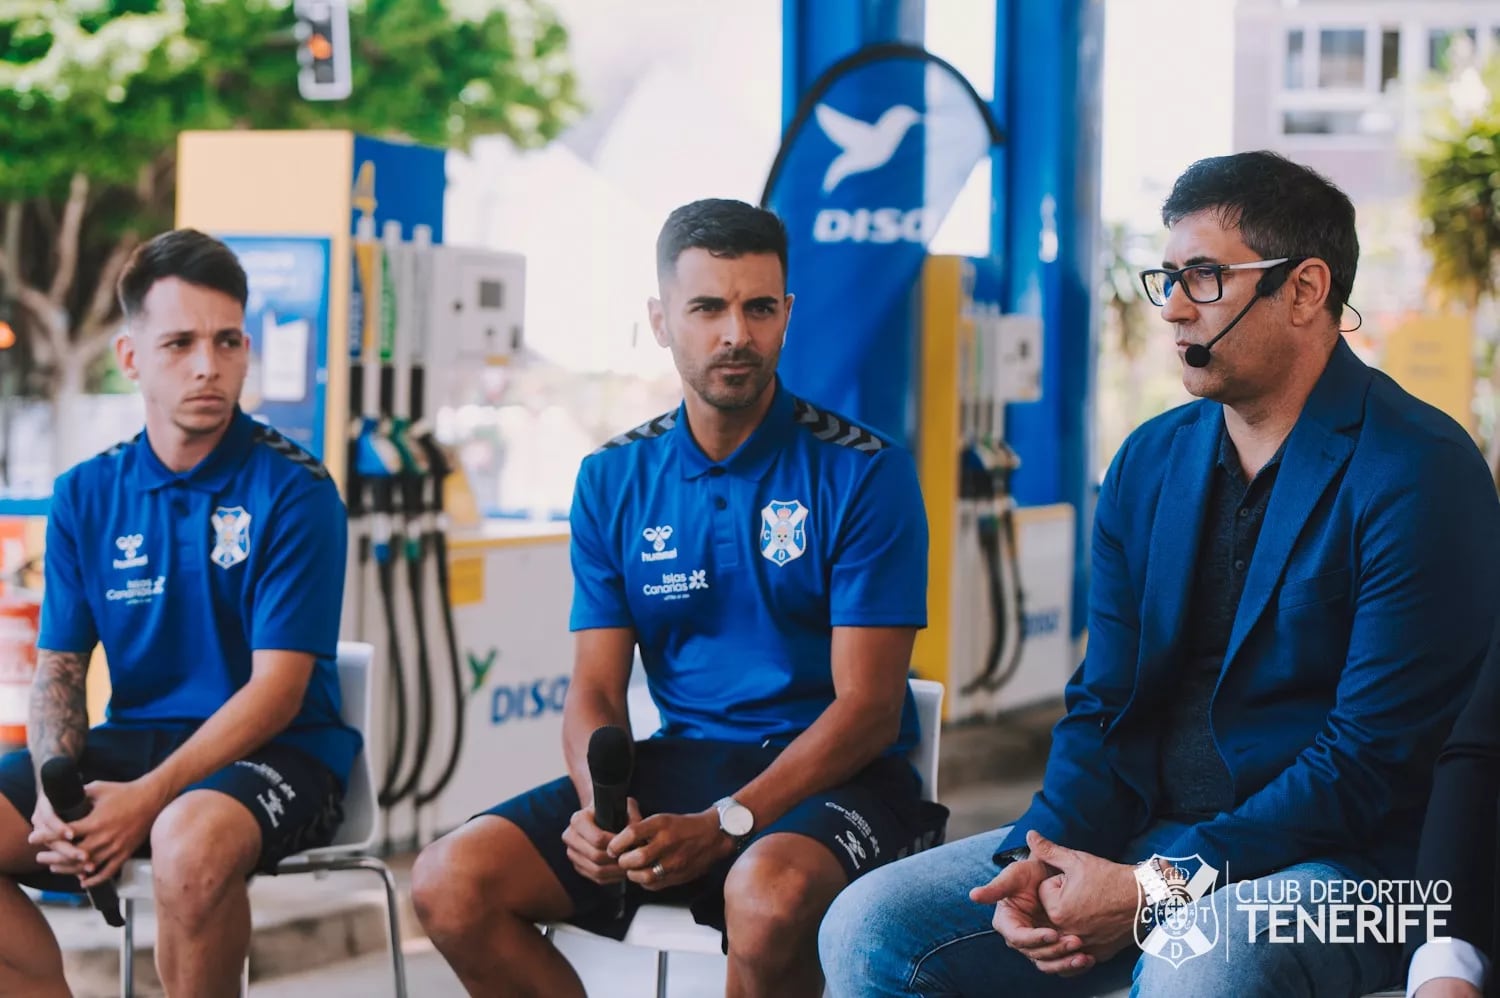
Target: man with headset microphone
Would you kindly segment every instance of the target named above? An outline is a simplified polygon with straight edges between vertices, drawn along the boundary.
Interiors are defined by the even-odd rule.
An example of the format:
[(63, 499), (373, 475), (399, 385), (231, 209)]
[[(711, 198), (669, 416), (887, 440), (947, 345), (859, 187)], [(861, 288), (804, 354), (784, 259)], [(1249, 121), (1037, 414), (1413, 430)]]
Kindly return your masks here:
[(1203, 159), (1179, 177), (1162, 210), (1169, 234), (1163, 267), (1142, 273), (1145, 290), (1175, 330), (1185, 387), (1200, 399), (1147, 422), (1124, 443), (1101, 487), (1094, 521), (1087, 657), (1066, 688), (1067, 714), (1056, 728), (1042, 789), (1014, 824), (905, 859), (854, 882), (837, 899), (821, 925), (820, 950), (831, 995), (1098, 995), (1133, 981), (1139, 995), (1240, 998), (1364, 994), (1400, 977), (1401, 946), (1368, 932), (1347, 943), (1279, 929), (1252, 902), (1327, 897), (1329, 881), (1411, 879), (1433, 760), (1484, 655), (1500, 591), (1500, 507), (1484, 461), (1462, 428), (1362, 363), (1341, 337), (1339, 325), (1359, 254), (1352, 203), (1322, 176), (1270, 152)]

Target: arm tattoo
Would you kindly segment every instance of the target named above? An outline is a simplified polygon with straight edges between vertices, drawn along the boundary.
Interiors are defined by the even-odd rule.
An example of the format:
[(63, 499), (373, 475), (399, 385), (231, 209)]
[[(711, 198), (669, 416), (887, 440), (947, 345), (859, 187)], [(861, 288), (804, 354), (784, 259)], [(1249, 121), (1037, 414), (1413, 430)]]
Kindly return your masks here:
[(88, 725), (85, 682), (90, 657), (88, 653), (61, 652), (39, 649), (37, 670), (31, 690), (27, 727), (29, 748), (34, 766), (39, 767), (48, 759), (61, 754), (76, 759), (81, 755)]

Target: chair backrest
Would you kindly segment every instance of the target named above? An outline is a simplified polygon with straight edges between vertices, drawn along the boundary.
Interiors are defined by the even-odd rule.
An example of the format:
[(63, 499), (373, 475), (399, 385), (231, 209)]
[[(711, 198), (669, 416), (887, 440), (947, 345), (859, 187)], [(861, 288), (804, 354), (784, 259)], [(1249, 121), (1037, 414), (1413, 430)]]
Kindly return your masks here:
[(370, 693), (374, 663), (374, 649), (371, 644), (360, 642), (339, 642), (337, 654), (337, 665), (342, 705), (341, 714), (344, 723), (360, 732), (366, 743), (354, 760), (343, 804), (344, 818), (329, 848), (344, 852), (365, 851), (375, 843), (377, 814), (374, 781), (369, 752), (372, 700)]
[(920, 739), (909, 755), (909, 760), (923, 781), (922, 795), (925, 800), (935, 801), (937, 797), (938, 772), (944, 687), (941, 682), (913, 678), (908, 681), (915, 700), (920, 730)]
[[(914, 697), (920, 728), (920, 741), (910, 754), (909, 759), (923, 781), (923, 797), (927, 800), (936, 800), (943, 697), (945, 688), (941, 682), (912, 678), (909, 682)], [(648, 738), (660, 728), (660, 714), (645, 683), (632, 683), (628, 691), (628, 705), (633, 736), (638, 739)]]

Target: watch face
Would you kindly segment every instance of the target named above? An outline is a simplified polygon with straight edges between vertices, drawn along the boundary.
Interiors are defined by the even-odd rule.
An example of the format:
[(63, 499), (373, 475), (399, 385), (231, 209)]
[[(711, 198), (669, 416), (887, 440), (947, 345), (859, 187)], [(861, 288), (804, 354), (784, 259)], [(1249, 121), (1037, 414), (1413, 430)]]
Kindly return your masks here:
[(721, 827), (729, 834), (737, 837), (749, 834), (753, 826), (753, 817), (750, 811), (742, 805), (737, 803), (729, 803), (720, 812)]

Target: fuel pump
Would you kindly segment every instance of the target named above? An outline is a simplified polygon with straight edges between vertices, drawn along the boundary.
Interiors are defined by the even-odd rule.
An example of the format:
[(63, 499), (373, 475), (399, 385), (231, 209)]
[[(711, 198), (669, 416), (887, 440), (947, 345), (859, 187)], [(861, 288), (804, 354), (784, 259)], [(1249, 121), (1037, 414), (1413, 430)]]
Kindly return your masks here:
[[(409, 624), (399, 637), (406, 642), (402, 661), (412, 666), (401, 673), (401, 700), (405, 702), (408, 731), (398, 741), (404, 752), (387, 760), (388, 783), (380, 801), (388, 810), (409, 799), (415, 790), (428, 749), (433, 724), (431, 672), (425, 610), (424, 557), (425, 541), (424, 498), (427, 467), (424, 455), (412, 448), (408, 433), (413, 403), (421, 393), (412, 359), (418, 332), (415, 319), (416, 283), (413, 267), (415, 250), (402, 242), (399, 223), (387, 222), (382, 234), (383, 313), (382, 362), (382, 429), (399, 457), (399, 468), (394, 471), (393, 496), (398, 512), (392, 516), (400, 529), (394, 534), (390, 560), (405, 567), (403, 593), (400, 579), (394, 580), (391, 607), (402, 611), (402, 621)], [(387, 838), (391, 837), (392, 823), (386, 822)]]
[(433, 271), (434, 257), (430, 229), (422, 225), (414, 229), (411, 259), (412, 295), (411, 316), (417, 330), (411, 355), (411, 424), (407, 432), (410, 450), (424, 462), (426, 497), (418, 496), (422, 506), (422, 541), (419, 548), (420, 564), (433, 564), (436, 585), (434, 592), (444, 640), (440, 652), (446, 664), (452, 705), (452, 722), (444, 761), (436, 776), (424, 786), (419, 779), (414, 798), (420, 838), (422, 810), (438, 798), (451, 783), (464, 742), (465, 689), (452, 603), (452, 590), (448, 567), (448, 521), (445, 511), (444, 490), (448, 475), (456, 469), (456, 461), (436, 437), (426, 406), (427, 361), (431, 348), (433, 329)]
[(999, 265), (992, 260), (933, 255), (924, 265), (918, 462), (930, 528), (929, 573), (929, 626), (919, 635), (913, 659), (924, 675), (942, 675), (948, 687), (947, 720), (959, 721), (991, 717), (1053, 696), (1074, 668), (1068, 614), (1071, 586), (1073, 509), (1067, 505), (1020, 506), (1011, 487), (1024, 456), (1008, 441), (1007, 416), (1012, 408), (1041, 398), (1041, 323), (1034, 317), (1003, 313), (998, 303)]
[(383, 702), (387, 705), (386, 751), (377, 795), (383, 808), (388, 805), (406, 749), (409, 725), (395, 583), (395, 566), (397, 479), (403, 468), (402, 456), (390, 436), (390, 417), (393, 404), (394, 372), (391, 361), (393, 327), (387, 324), (389, 297), (386, 289), (383, 245), (375, 238), (374, 220), (366, 214), (357, 224), (353, 258), (358, 292), (351, 310), (350, 369), (351, 443), (347, 493), (357, 561), (354, 574), (355, 632), (377, 646), (377, 659), (387, 663)]
[(999, 395), (999, 315), (983, 303), (972, 305), (972, 334), (960, 359), (960, 430), (964, 443), (959, 464), (959, 500), (961, 522), (972, 524), (972, 530), (961, 532), (971, 537), (979, 548), (990, 635), (979, 672), (961, 688), (964, 695), (973, 695), (981, 691), (998, 692), (1014, 675), (1020, 664), (1024, 639), (1025, 613), (1015, 525), (1015, 503), (1010, 490), (1011, 475), (1021, 466), (1018, 454), (1004, 441), (1004, 401)]

